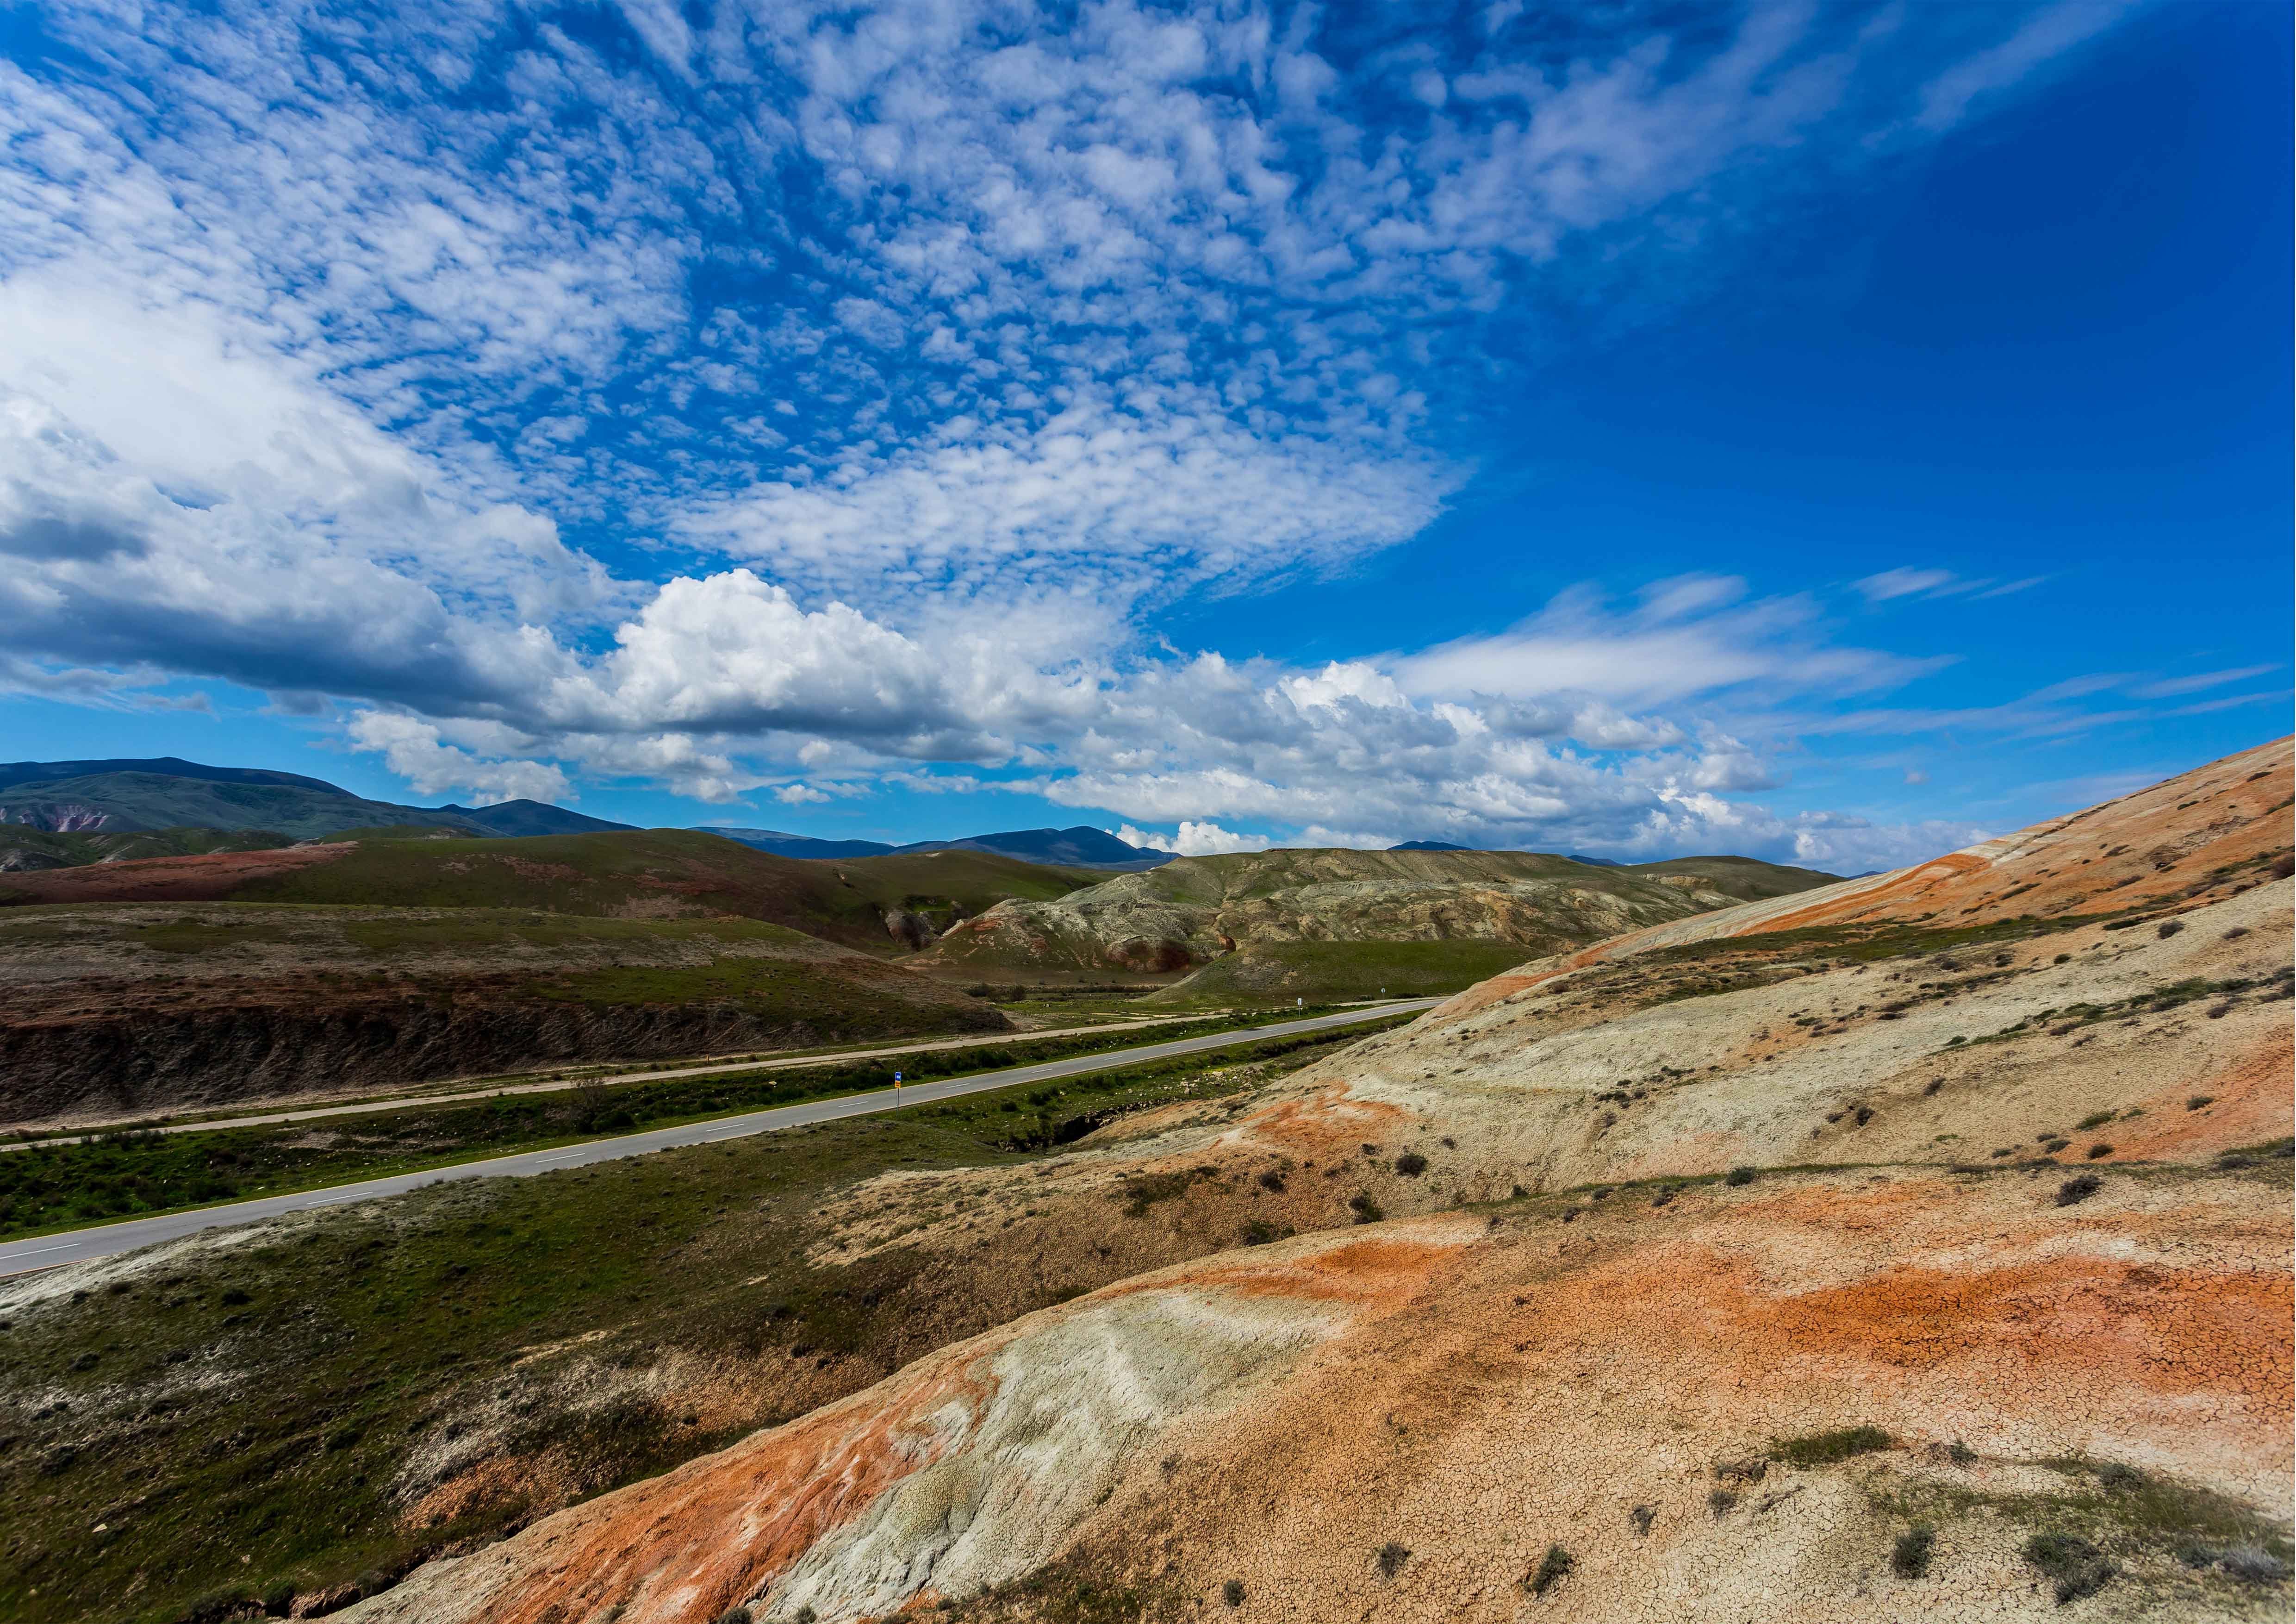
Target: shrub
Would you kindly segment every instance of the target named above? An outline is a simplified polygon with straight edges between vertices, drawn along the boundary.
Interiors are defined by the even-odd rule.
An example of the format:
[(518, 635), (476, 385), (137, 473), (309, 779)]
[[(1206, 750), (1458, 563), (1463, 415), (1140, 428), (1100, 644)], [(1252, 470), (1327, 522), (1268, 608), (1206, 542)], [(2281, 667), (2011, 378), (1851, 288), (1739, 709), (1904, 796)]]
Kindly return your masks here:
[(1874, 1426), (1864, 1425), (1775, 1441), (1771, 1451), (1773, 1457), (1796, 1466), (1807, 1467), (1837, 1463), (1857, 1456), (1890, 1449), (1895, 1442), (1889, 1433)]
[(2086, 1131), (2112, 1121), (2116, 1114), (2111, 1110), (2094, 1112), (2081, 1120), (2077, 1125), (2077, 1131)]
[[(713, 1624), (752, 1624), (753, 1615), (751, 1609), (745, 1604), (738, 1604), (726, 1610), (717, 1617)], [(814, 1611), (808, 1606), (801, 1611), (798, 1617), (802, 1620)]]
[(1647, 1537), (1656, 1514), (1656, 1508), (1649, 1505), (1640, 1505), (1633, 1508), (1628, 1514), (1636, 1537)]
[(1406, 1177), (1416, 1177), (1424, 1172), (1429, 1164), (1425, 1157), (1415, 1152), (1407, 1152), (1398, 1158), (1394, 1165), (1397, 1174)]
[(2036, 1534), (2024, 1546), (2024, 1556), (2053, 1584), (2055, 1601), (2061, 1605), (2098, 1591), (2117, 1571), (2095, 1545), (2078, 1536), (2060, 1533)]
[(1707, 1502), (1713, 1515), (1718, 1518), (1727, 1513), (1737, 1505), (1739, 1497), (1734, 1491), (1722, 1488), (1716, 1488), (1708, 1494)]
[(1410, 1550), (1398, 1543), (1390, 1541), (1381, 1546), (1375, 1554), (1375, 1563), (1382, 1577), (1391, 1579), (1400, 1571), (1412, 1554)]
[(2094, 1194), (2102, 1187), (2102, 1180), (2095, 1174), (2083, 1174), (2062, 1183), (2057, 1193), (2054, 1204), (2060, 1207), (2065, 1207), (2079, 1203)]
[(2188, 1098), (2185, 1108), (2189, 1111), (2198, 1111), (2214, 1103), (2214, 1096), (2204, 1095), (2195, 1095)]
[(2054, 956), (2053, 963), (2056, 964), (2062, 964), (2070, 962), (2072, 956), (2069, 953), (2060, 953)]
[(1947, 1453), (1948, 1460), (1956, 1466), (1967, 1466), (1976, 1460), (1976, 1452), (1961, 1440), (1956, 1439), (1948, 1448)]
[(1357, 1224), (1371, 1224), (1382, 1220), (1384, 1216), (1383, 1210), (1365, 1193), (1358, 1192), (1348, 1203), (1349, 1208), (1355, 1215)]
[(1284, 1175), (1279, 1170), (1270, 1169), (1259, 1175), (1257, 1182), (1264, 1188), (1271, 1192), (1281, 1193), (1286, 1188)]
[(220, 1300), (225, 1306), (242, 1306), (249, 1304), (252, 1300), (250, 1293), (241, 1288), (234, 1287), (223, 1292)]
[(1275, 1226), (1263, 1220), (1254, 1219), (1246, 1224), (1242, 1234), (1242, 1241), (1244, 1245), (1252, 1246), (1268, 1243), (1282, 1237), (1283, 1233)]
[(1225, 1581), (1222, 1587), (1222, 1598), (1226, 1605), (1231, 1608), (1239, 1608), (1246, 1598), (1246, 1589), (1242, 1579), (1232, 1578)]
[(2185, 927), (2180, 920), (2171, 919), (2161, 923), (2158, 928), (2158, 936), (2164, 939), (2174, 936), (2181, 932)]
[(2108, 1143), (2099, 1142), (2091, 1145), (2087, 1153), (2089, 1160), (2100, 1160), (2112, 1154), (2115, 1147)]
[(1569, 1574), (1575, 1564), (1572, 1557), (1564, 1548), (1555, 1544), (1550, 1544), (1529, 1582), (1529, 1587), (1533, 1595), (1541, 1595)]
[(2234, 1577), (2255, 1583), (2276, 1583), (2289, 1577), (2289, 1566), (2264, 1549), (2254, 1546), (2242, 1546), (2226, 1551), (2217, 1556), (2218, 1566)]
[(1723, 1180), (1726, 1185), (1734, 1187), (1741, 1187), (1751, 1184), (1756, 1177), (1756, 1169), (1742, 1165), (1730, 1169)]
[(1890, 1561), (1892, 1571), (1903, 1579), (1918, 1579), (1927, 1573), (1935, 1541), (1934, 1530), (1927, 1525), (1916, 1525), (1897, 1538), (1891, 1553)]
[(1862, 1128), (1871, 1122), (1875, 1113), (1872, 1107), (1860, 1104), (1855, 1111), (1855, 1120), (1857, 1126)]

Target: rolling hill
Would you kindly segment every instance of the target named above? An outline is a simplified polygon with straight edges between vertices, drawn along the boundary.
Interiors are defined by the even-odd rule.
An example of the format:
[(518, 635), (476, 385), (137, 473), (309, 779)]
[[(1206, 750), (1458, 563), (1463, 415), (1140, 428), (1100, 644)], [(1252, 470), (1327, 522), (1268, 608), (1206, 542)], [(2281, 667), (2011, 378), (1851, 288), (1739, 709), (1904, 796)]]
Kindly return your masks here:
[(969, 850), (895, 856), (832, 864), (786, 859), (695, 832), (670, 830), (514, 838), (472, 838), (405, 827), (381, 834), (352, 835), (283, 849), (217, 850), (200, 855), (0, 875), (0, 905), (239, 901), (366, 906), (517, 907), (600, 917), (661, 918), (729, 915), (767, 921), (851, 947), (885, 953), (914, 948), (947, 925), (1008, 899), (1047, 900), (1100, 877)]
[[(950, 930), (924, 956), (937, 970), (990, 977), (1161, 980), (1196, 972), (1206, 991), (1264, 985), (1273, 990), (1369, 996), (1390, 972), (1404, 984), (1451, 990), (1498, 966), (1491, 955), (1407, 951), (1406, 944), (1482, 943), (1511, 955), (1585, 944), (1636, 926), (1831, 882), (1833, 876), (1734, 857), (1684, 858), (1628, 868), (1593, 868), (1562, 857), (1524, 853), (1429, 850), (1282, 849), (1261, 853), (1180, 859), (1152, 872), (1122, 875), (1051, 901), (1006, 903)], [(1313, 960), (1284, 944), (1325, 944)], [(1378, 952), (1346, 953), (1341, 944), (1378, 944)]]
[[(858, 1341), (860, 1387), (646, 1480), (565, 1507), (477, 1554), (446, 1553), (355, 1608), (357, 1624), (616, 1618), (632, 1624), (701, 1624), (739, 1607), (772, 1624), (931, 1612), (970, 1624), (1267, 1616), (1473, 1620), (2038, 1619), (2268, 1620), (2287, 1615), (2290, 1540), (2290, 749), (2284, 740), (2113, 803), (1890, 875), (1722, 908), (1537, 964), (1242, 1096), (1112, 1123), (1033, 1169), (889, 1169), (823, 1208), (816, 1251), (889, 1300), (887, 1325), (1015, 1272), (1062, 1284), (1040, 1309), (949, 1340), (876, 1380)], [(475, 1403), (504, 1442), (453, 1455), (422, 1504), (544, 1481)], [(1200, 1255), (1129, 1271), (1111, 1259), (1189, 1246)], [(697, 1366), (674, 1405), (722, 1390)], [(607, 1378), (568, 1367), (553, 1391)]]
[(750, 918), (616, 918), (497, 906), (443, 907), (209, 902), (162, 907), (127, 905), (16, 908), (0, 913), (0, 1128), (98, 1120), (213, 1105), (301, 1099), (570, 1062), (652, 1060), (865, 1039), (1007, 1029), (997, 1009), (882, 959)]
[(1054, 1087), (554, 1175), (437, 1188), (0, 1282), (0, 1396), (19, 1441), (0, 1460), (24, 1534), (4, 1574), (58, 1619), (113, 1615), (132, 1584), (150, 1620), (321, 1613), (362, 1624), (699, 1624), (931, 1617), (965, 1624), (1136, 1624), (1197, 1619), (1556, 1620), (2275, 1620), (2288, 1616), (2291, 1515), (2291, 747), (2282, 741), (2078, 815), (1898, 872), (1709, 910), (1516, 966), (1406, 1027), (1249, 1063), (1216, 1062), (1132, 1097)]

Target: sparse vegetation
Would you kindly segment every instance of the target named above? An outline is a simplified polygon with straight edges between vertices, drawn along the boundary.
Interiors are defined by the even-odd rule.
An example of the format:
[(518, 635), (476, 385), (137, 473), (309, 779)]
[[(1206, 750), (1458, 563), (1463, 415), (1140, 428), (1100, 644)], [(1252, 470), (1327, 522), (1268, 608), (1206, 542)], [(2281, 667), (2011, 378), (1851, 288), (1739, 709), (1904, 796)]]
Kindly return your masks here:
[(1758, 1171), (1751, 1166), (1737, 1166), (1730, 1169), (1722, 1181), (1731, 1187), (1742, 1187), (1753, 1182)]
[(1921, 1524), (1914, 1527), (1898, 1537), (1892, 1548), (1890, 1562), (1892, 1571), (1902, 1579), (1917, 1579), (1927, 1574), (1935, 1543), (1935, 1530), (1928, 1525)]
[(1728, 1489), (1718, 1487), (1710, 1491), (1707, 1497), (1707, 1504), (1711, 1513), (1717, 1517), (1724, 1516), (1737, 1505), (1739, 1497), (1736, 1492)]
[(2059, 1185), (2054, 1203), (2059, 1207), (2067, 1207), (2085, 1201), (2102, 1188), (2102, 1179), (2096, 1175), (2085, 1173), (2065, 1181)]
[(2062, 1605), (2100, 1590), (2116, 1573), (2116, 1568), (2095, 1545), (2079, 1536), (2063, 1532), (2047, 1532), (2034, 1535), (2023, 1547), (2024, 1557), (2040, 1571), (2052, 1586), (2056, 1603)]
[(1895, 1446), (1891, 1435), (1881, 1429), (1868, 1424), (1778, 1440), (1772, 1445), (1771, 1457), (1800, 1468), (1834, 1464), (1861, 1455), (1890, 1449)]
[(1550, 1544), (1529, 1579), (1529, 1587), (1533, 1595), (1543, 1595), (1569, 1574), (1575, 1566), (1575, 1561), (1570, 1553), (1558, 1544)]
[[(436, 1525), (408, 1520), (394, 1482), (413, 1450), (436, 1448), (449, 1418), (502, 1407), (491, 1450), (554, 1460), (576, 1496), (652, 1474), (874, 1380), (935, 1347), (1129, 1271), (1081, 1247), (1045, 1283), (991, 1269), (953, 1290), (900, 1247), (842, 1265), (809, 1259), (828, 1200), (884, 1171), (1026, 1165), (1051, 1152), (1011, 1148), (1013, 1091), (531, 1178), (443, 1186), (139, 1278), (127, 1290), (10, 1314), (0, 1333), (0, 1400), (12, 1415), (0, 1469), (11, 1544), (0, 1551), (0, 1613), (34, 1624), (88, 1619), (169, 1624), (209, 1590), (247, 1610), (283, 1582), (302, 1595), (355, 1584), (379, 1590), (439, 1550), (498, 1534), (534, 1514), (525, 1489), (480, 1492)], [(1115, 1077), (1088, 1098), (1095, 1114), (1218, 1097), (1307, 1063), (1346, 1036), (1265, 1061), (1202, 1055)], [(750, 1408), (693, 1426), (686, 1400), (653, 1395), (640, 1378), (666, 1352), (762, 1373)], [(602, 1405), (560, 1403), (553, 1382), (578, 1368), (633, 1387)], [(1158, 1255), (1217, 1251), (1234, 1232), (1209, 1226)], [(70, 1407), (29, 1421), (29, 1390), (62, 1394)], [(135, 1405), (115, 1415), (104, 1393), (132, 1393)], [(91, 1545), (86, 1531), (108, 1520), (112, 1532)]]
[[(316, 1131), (308, 1123), (219, 1131), (165, 1134), (133, 1129), (100, 1134), (75, 1144), (41, 1144), (0, 1153), (0, 1237), (316, 1187), (485, 1156), (890, 1087), (897, 1066), (913, 1083), (1229, 1029), (1231, 1021), (1204, 1021), (1169, 1029), (923, 1052), (889, 1061), (825, 1061), (819, 1066), (693, 1077), (398, 1109), (349, 1119)], [(999, 1100), (1021, 1118), (1007, 1128), (1015, 1149), (1046, 1149), (1079, 1137), (1109, 1119), (1090, 1103), (1136, 1079), (1200, 1068), (1205, 1062), (1192, 1057), (1076, 1078)], [(1329, 1045), (1331, 1038), (1315, 1034), (1238, 1047), (1225, 1059), (1271, 1059), (1292, 1044)], [(1369, 1023), (1336, 1035), (1350, 1042), (1382, 1027)]]
[(1390, 1541), (1382, 1546), (1375, 1554), (1374, 1562), (1382, 1578), (1392, 1579), (1399, 1573), (1411, 1556), (1413, 1552), (1398, 1543)]
[(1226, 1605), (1233, 1609), (1241, 1607), (1246, 1598), (1246, 1587), (1240, 1579), (1232, 1578), (1226, 1580), (1222, 1587), (1222, 1598)]

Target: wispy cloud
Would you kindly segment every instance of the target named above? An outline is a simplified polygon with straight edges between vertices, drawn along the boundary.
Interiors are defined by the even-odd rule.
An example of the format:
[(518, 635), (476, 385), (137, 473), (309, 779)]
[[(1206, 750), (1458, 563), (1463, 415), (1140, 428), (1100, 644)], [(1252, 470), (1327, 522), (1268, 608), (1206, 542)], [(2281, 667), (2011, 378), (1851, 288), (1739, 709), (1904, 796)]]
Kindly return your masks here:
[[(1144, 617), (1179, 591), (1248, 591), (1401, 543), (1441, 514), (1475, 470), (1472, 431), (1506, 357), (1535, 351), (1553, 317), (1645, 265), (1655, 307), (1687, 241), (1725, 256), (1738, 221), (1923, 139), (2103, 24), (2099, 7), (1973, 13), (1766, 4), (1687, 27), (1628, 10), (1575, 20), (1480, 4), (1421, 15), (1406, 51), (1382, 20), (1285, 6), (1113, 4), (1056, 15), (981, 4), (311, 6), (226, 0), (214, 7), (32, 7), (47, 49), (0, 66), (0, 619), (7, 684), (120, 703), (172, 676), (229, 679), (342, 725), (424, 792), (565, 794), (580, 776), (640, 776), (705, 799), (815, 793), (906, 773), (955, 789), (988, 772), (1036, 775), (1056, 800), (1227, 839), (1216, 816), (1354, 832), (1423, 829), (1429, 808), (1479, 835), (1689, 840), (1777, 775), (1717, 710), (1886, 692), (1937, 665), (1847, 643), (1816, 605), (1702, 576), (1659, 584), (1628, 608), (1573, 593), (1507, 632), (1307, 671), (1160, 651)], [(2020, 588), (1908, 569), (1863, 584), (1869, 598)]]

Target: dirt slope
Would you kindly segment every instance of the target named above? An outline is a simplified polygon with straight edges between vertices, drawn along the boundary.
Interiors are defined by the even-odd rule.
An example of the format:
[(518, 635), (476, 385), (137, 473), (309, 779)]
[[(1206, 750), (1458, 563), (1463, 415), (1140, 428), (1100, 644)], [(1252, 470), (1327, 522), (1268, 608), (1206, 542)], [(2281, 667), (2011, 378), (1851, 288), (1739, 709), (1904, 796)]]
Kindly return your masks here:
[[(1165, 1267), (943, 1350), (832, 1407), (415, 1575), (355, 1610), (361, 1620), (708, 1620), (742, 1603), (765, 1620), (850, 1620), (940, 1605), (960, 1619), (1518, 1619), (2285, 1618), (2291, 1473), (2289, 749), (2284, 742), (1938, 865), (1660, 931), (1512, 976), (1219, 1111), (1181, 1110), (1113, 1125), (1025, 1180), (1039, 1248), (1126, 1223), (1300, 1238)], [(977, 1218), (944, 1216), (949, 1188), (889, 1174), (827, 1218), (840, 1256), (996, 1256)], [(1015, 1182), (984, 1168), (978, 1194)]]
[(950, 930), (925, 956), (928, 965), (957, 973), (1166, 977), (1182, 973), (1244, 947), (1291, 942), (1487, 941), (1552, 951), (1662, 920), (1825, 883), (1829, 876), (1742, 859), (1708, 858), (1611, 870), (1538, 854), (1306, 849), (1182, 859), (1151, 872), (1124, 875), (1050, 901), (1005, 903)]

